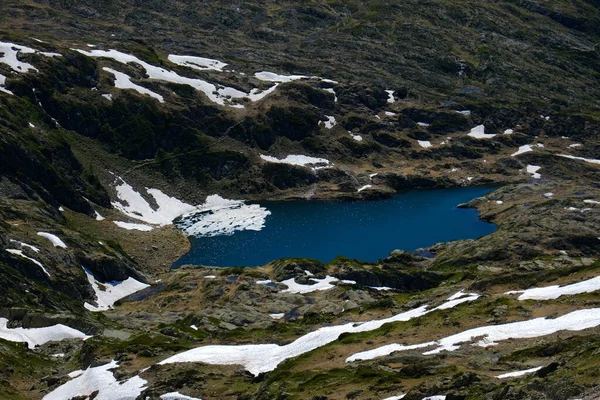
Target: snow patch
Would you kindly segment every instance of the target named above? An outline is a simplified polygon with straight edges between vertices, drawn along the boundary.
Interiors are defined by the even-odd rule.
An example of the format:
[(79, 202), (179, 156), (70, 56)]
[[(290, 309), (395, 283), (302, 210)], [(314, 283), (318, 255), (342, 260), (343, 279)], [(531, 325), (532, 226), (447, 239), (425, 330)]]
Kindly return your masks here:
[(327, 120), (328, 121), (321, 121), (327, 129), (331, 129), (337, 124), (336, 120), (334, 116), (326, 116)]
[(363, 139), (361, 135), (358, 135), (351, 133), (350, 132), (350, 136), (356, 141), (362, 141)]
[(461, 344), (473, 342), (476, 338), (481, 338), (471, 345), (482, 347), (495, 346), (497, 342), (510, 339), (531, 338), (552, 334), (562, 330), (577, 331), (595, 327), (600, 325), (600, 307), (591, 309), (577, 310), (557, 318), (551, 319), (542, 317), (523, 321), (499, 325), (485, 326), (471, 329), (434, 341), (411, 345), (392, 344), (352, 355), (346, 361), (368, 360), (379, 357), (388, 355), (394, 352), (429, 347), (435, 348), (422, 354), (426, 355), (436, 354), (445, 351), (453, 351), (459, 349)]
[(16, 243), (20, 245), (22, 247), (26, 247), (32, 250), (37, 253), (41, 252), (39, 251), (41, 250), (37, 247), (23, 242), (17, 240), (11, 239), (10, 242)]
[(386, 90), (384, 91), (388, 93), (388, 96), (387, 103), (389, 103), (391, 104), (395, 102), (394, 94), (394, 90)]
[(419, 147), (420, 146), (424, 148), (428, 148), (432, 146), (433, 145), (429, 142), (431, 141), (424, 141), (418, 140)]
[(583, 147), (583, 144), (579, 143), (574, 143), (576, 144), (572, 144), (567, 146), (568, 148), (572, 148)]
[(450, 308), (462, 303), (476, 300), (480, 295), (471, 293), (459, 299), (450, 300), (438, 307), (430, 309), (424, 306), (384, 319), (338, 325), (321, 328), (305, 335), (286, 345), (282, 346), (275, 344), (239, 345), (212, 345), (200, 347), (180, 353), (161, 361), (159, 365), (184, 362), (203, 362), (208, 364), (225, 365), (241, 365), (248, 371), (256, 376), (262, 373), (274, 370), (281, 362), (298, 356), (337, 340), (341, 334), (373, 331), (387, 323), (410, 320), (440, 309)]
[(39, 266), (48, 277), (52, 276), (51, 275), (39, 261), (25, 255), (22, 250), (12, 249), (4, 249), (8, 252), (12, 254), (17, 255), (30, 261), (34, 263)]
[(495, 134), (485, 134), (485, 126), (483, 125), (479, 125), (473, 128), (472, 128), (468, 136), (478, 139), (490, 139), (496, 136)]
[(168, 57), (168, 60), (178, 65), (187, 67), (198, 70), (204, 71), (206, 70), (223, 71), (223, 68), (229, 64), (225, 63), (218, 60), (200, 57), (192, 56), (186, 56), (170, 54)]
[(95, 216), (95, 220), (100, 221), (104, 220), (105, 218), (100, 214), (96, 211), (94, 209)]
[(74, 397), (86, 397), (97, 391), (94, 400), (134, 400), (139, 396), (146, 387), (147, 381), (137, 376), (121, 382), (117, 381), (111, 370), (118, 368), (118, 362), (114, 360), (109, 363), (101, 366), (88, 368), (83, 373), (44, 396), (42, 400), (61, 400), (70, 399)]
[(122, 221), (114, 221), (112, 222), (118, 226), (119, 227), (128, 230), (135, 230), (147, 232), (152, 230), (155, 229), (151, 226), (143, 224), (126, 222)]
[(271, 313), (273, 314), (269, 314), (271, 318), (277, 320), (282, 319), (285, 315), (285, 313)]
[(114, 281), (103, 283), (96, 280), (89, 269), (83, 268), (86, 274), (87, 278), (95, 293), (97, 300), (95, 306), (85, 302), (84, 307), (90, 311), (96, 312), (99, 311), (105, 311), (113, 308), (114, 303), (119, 300), (145, 288), (150, 286), (150, 285), (140, 282), (131, 277), (128, 278), (124, 281)]
[(334, 89), (332, 88), (325, 88), (321, 89), (323, 90), (332, 94), (333, 94), (334, 98), (334, 102), (338, 102), (338, 98)]
[(58, 324), (41, 328), (7, 328), (8, 319), (4, 318), (0, 318), (0, 338), (14, 342), (22, 342), (27, 343), (28, 348), (32, 349), (36, 346), (52, 341), (59, 341), (65, 339), (80, 339), (85, 340), (91, 337), (77, 330), (61, 324)]
[(512, 129), (506, 129), (503, 133), (503, 134), (508, 135), (513, 134), (514, 132), (514, 130)]
[(265, 161), (273, 163), (279, 163), (300, 166), (311, 167), (314, 169), (321, 167), (329, 166), (330, 163), (328, 159), (312, 157), (303, 155), (289, 155), (282, 159), (266, 155), (260, 155), (260, 158)]
[(541, 177), (542, 176), (538, 173), (537, 172), (540, 168), (541, 170), (541, 166), (529, 165), (527, 165), (526, 169), (527, 173), (532, 174), (532, 178), (536, 179), (540, 179)]
[(114, 75), (115, 79), (114, 84), (116, 88), (123, 89), (131, 89), (141, 94), (145, 94), (157, 99), (160, 103), (164, 103), (164, 99), (161, 95), (154, 92), (146, 88), (136, 84), (131, 81), (131, 77), (126, 74), (104, 66), (103, 70), (110, 73)]
[(430, 124), (425, 122), (417, 122), (417, 125), (422, 127), (426, 127), (430, 126)]
[(513, 377), (518, 377), (529, 374), (534, 373), (544, 367), (542, 366), (538, 366), (540, 367), (536, 367), (524, 370), (506, 373), (496, 376), (496, 378), (501, 379)]
[(67, 248), (66, 244), (59, 238), (56, 235), (44, 232), (37, 232), (37, 235), (45, 238), (51, 241), (52, 244), (56, 247)]
[(365, 185), (358, 189), (357, 192), (361, 192), (368, 189), (372, 188), (372, 185), (368, 184), (366, 185)]
[(510, 156), (514, 156), (512, 157), (528, 152), (533, 151), (532, 146), (530, 145), (523, 145), (525, 146), (520, 146), (517, 152), (514, 153)]
[(178, 392), (172, 392), (161, 395), (160, 398), (162, 400), (203, 400), (201, 399), (184, 395)]
[(504, 294), (521, 294), (518, 298), (518, 300), (527, 300), (531, 299), (538, 300), (549, 300), (558, 298), (564, 295), (574, 295), (584, 293), (591, 293), (600, 290), (600, 276), (597, 277), (568, 285), (562, 286), (556, 285), (537, 288), (533, 288), (525, 290), (508, 291)]
[(295, 80), (308, 79), (308, 76), (300, 75), (284, 75), (266, 71), (261, 71), (263, 72), (258, 72), (253, 75), (259, 80), (269, 82), (283, 83), (295, 81)]
[(559, 154), (560, 157), (568, 158), (570, 159), (583, 161), (589, 163), (596, 164), (600, 164), (600, 160), (596, 159), (592, 159), (581, 157), (574, 156), (570, 155)]

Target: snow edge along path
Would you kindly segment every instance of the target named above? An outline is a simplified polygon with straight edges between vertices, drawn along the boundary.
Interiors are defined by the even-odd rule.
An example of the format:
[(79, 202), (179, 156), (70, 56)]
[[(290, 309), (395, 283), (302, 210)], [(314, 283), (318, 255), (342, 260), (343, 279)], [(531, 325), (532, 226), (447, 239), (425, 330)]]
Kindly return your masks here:
[(426, 305), (385, 319), (362, 322), (353, 322), (342, 325), (323, 327), (307, 334), (286, 345), (282, 346), (275, 344), (239, 345), (212, 345), (200, 347), (177, 354), (158, 363), (160, 365), (183, 362), (201, 362), (218, 365), (240, 365), (257, 377), (261, 373), (272, 371), (282, 362), (288, 359), (293, 358), (328, 344), (338, 339), (342, 333), (355, 333), (375, 330), (387, 323), (393, 322), (406, 321), (425, 315), (433, 311), (452, 308), (462, 303), (474, 301), (479, 298), (480, 294), (470, 293), (465, 293), (461, 291), (447, 299), (446, 303), (428, 310)]

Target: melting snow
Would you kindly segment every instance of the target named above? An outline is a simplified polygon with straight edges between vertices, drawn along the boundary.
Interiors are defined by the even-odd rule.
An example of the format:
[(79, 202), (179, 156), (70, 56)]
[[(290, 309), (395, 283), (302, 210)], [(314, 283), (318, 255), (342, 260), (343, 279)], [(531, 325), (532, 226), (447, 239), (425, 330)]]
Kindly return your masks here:
[(386, 111), (383, 113), (387, 116), (396, 116), (397, 114), (393, 112), (387, 111)]
[(580, 147), (584, 146), (580, 143), (576, 143), (574, 144), (568, 145), (568, 148), (573, 148)]
[(536, 367), (525, 370), (517, 371), (506, 373), (496, 376), (496, 378), (501, 379), (513, 377), (518, 377), (529, 374), (534, 373), (544, 367), (542, 366), (538, 366), (540, 367)]
[(431, 141), (424, 141), (418, 140), (418, 144), (422, 147), (424, 148), (428, 148), (432, 146), (433, 145), (429, 142)]
[(430, 124), (425, 122), (417, 122), (417, 125), (422, 127), (426, 127), (430, 126)]
[(218, 60), (200, 57), (175, 55), (172, 54), (168, 56), (168, 60), (178, 65), (183, 66), (202, 71), (207, 70), (222, 71), (224, 67), (228, 65), (227, 63), (224, 63)]
[(146, 387), (147, 381), (137, 376), (121, 382), (117, 381), (111, 370), (118, 368), (118, 362), (114, 360), (109, 363), (101, 366), (86, 369), (83, 373), (44, 396), (42, 400), (61, 400), (70, 399), (74, 397), (86, 397), (91, 395), (96, 392), (95, 400), (134, 400), (139, 396)]
[(514, 130), (512, 129), (506, 129), (503, 133), (503, 134), (508, 135), (513, 134), (514, 132)]
[(112, 101), (112, 94), (102, 94), (101, 96), (105, 98), (110, 101)]
[(4, 318), (0, 318), (0, 338), (14, 342), (26, 342), (28, 346), (31, 350), (36, 346), (52, 341), (59, 341), (65, 339), (70, 339), (75, 338), (84, 340), (90, 337), (77, 330), (61, 324), (40, 328), (16, 328), (12, 329), (7, 327), (8, 319)]
[(384, 400), (399, 400), (403, 399), (406, 395), (407, 394), (400, 394), (402, 395), (393, 396), (383, 399)]
[(495, 134), (485, 134), (485, 129), (484, 125), (479, 125), (473, 128), (472, 128), (468, 136), (478, 139), (490, 139), (496, 136)]
[(140, 282), (131, 277), (128, 278), (124, 281), (114, 281), (103, 283), (96, 280), (91, 272), (85, 268), (83, 268), (86, 274), (88, 281), (92, 287), (97, 298), (95, 306), (85, 302), (84, 307), (90, 311), (105, 311), (111, 309), (115, 302), (131, 294), (150, 286), (150, 285)]
[(317, 291), (323, 291), (331, 289), (336, 286), (331, 284), (331, 283), (339, 281), (336, 277), (328, 276), (322, 279), (312, 278), (309, 279), (317, 283), (310, 285), (296, 283), (294, 277), (287, 280), (281, 281), (281, 283), (287, 286), (287, 289), (283, 290), (282, 293), (293, 293), (302, 294), (309, 293)]
[(6, 82), (6, 78), (4, 75), (0, 74), (0, 91), (8, 94), (13, 95), (13, 93), (9, 90), (4, 87)]
[(41, 251), (40, 250), (38, 247), (22, 242), (17, 240), (11, 239), (10, 242), (16, 243), (20, 245), (22, 247), (26, 247), (31, 249), (32, 250), (37, 253)]
[(434, 341), (411, 345), (392, 344), (352, 355), (346, 361), (368, 360), (379, 357), (388, 355), (394, 352), (429, 347), (434, 347), (434, 349), (423, 353), (424, 355), (437, 354), (444, 350), (451, 351), (459, 349), (462, 343), (471, 342), (475, 339), (481, 338), (471, 345), (482, 347), (492, 346), (503, 340), (525, 338), (533, 338), (552, 334), (562, 330), (577, 331), (595, 327), (600, 325), (600, 308), (578, 310), (554, 319), (540, 318), (505, 324), (480, 327), (471, 329)]
[(4, 54), (0, 58), (0, 62), (8, 65), (13, 71), (21, 73), (27, 72), (31, 70), (38, 71), (34, 66), (28, 63), (20, 61), (18, 58), (18, 54), (24, 54), (41, 53), (34, 49), (27, 47), (11, 43), (4, 42), (0, 42), (0, 54)]
[(512, 157), (528, 152), (533, 151), (531, 145), (523, 145), (525, 146), (520, 146), (517, 152), (514, 153), (510, 156), (514, 156)]
[(456, 112), (465, 116), (469, 116), (471, 115), (471, 111), (469, 110), (466, 110), (462, 111), (456, 111)]
[(51, 275), (39, 261), (25, 255), (22, 250), (12, 249), (4, 249), (8, 252), (12, 254), (17, 255), (23, 258), (27, 259), (31, 261), (40, 267), (47, 276), (50, 277)]
[(146, 88), (136, 84), (132, 82), (130, 77), (126, 74), (104, 66), (103, 70), (110, 73), (114, 75), (115, 79), (114, 84), (116, 88), (123, 89), (130, 89), (134, 90), (139, 93), (148, 95), (158, 100), (159, 102), (164, 103), (164, 97)]
[(47, 239), (50, 240), (55, 247), (67, 248), (66, 244), (59, 238), (56, 235), (44, 232), (37, 232), (37, 236), (38, 235)]
[(105, 218), (96, 211), (94, 211), (95, 215), (95, 219), (98, 221), (101, 221), (105, 219)]
[(357, 192), (361, 192), (368, 189), (372, 188), (372, 185), (368, 184), (366, 185), (365, 185), (358, 189)]
[(588, 199), (587, 199), (583, 201), (584, 203), (589, 204), (600, 204), (600, 201)]
[(264, 226), (266, 217), (271, 214), (267, 209), (257, 204), (246, 204), (241, 200), (233, 200), (225, 199), (217, 195), (212, 195), (207, 197), (205, 203), (192, 211), (184, 215), (177, 221), (176, 225), (182, 232), (188, 236), (197, 236), (208, 237), (222, 235), (230, 235), (237, 231), (249, 230), (260, 231)]
[(559, 154), (560, 157), (568, 158), (570, 159), (583, 161), (589, 163), (596, 164), (600, 164), (600, 160), (596, 159), (591, 159), (580, 157), (569, 155)]
[(309, 333), (286, 345), (269, 344), (247, 345), (210, 345), (197, 348), (175, 355), (160, 362), (161, 365), (166, 364), (184, 362), (201, 362), (219, 365), (242, 365), (251, 373), (255, 375), (273, 370), (282, 362), (288, 359), (293, 358), (337, 340), (342, 333), (354, 333), (371, 331), (379, 328), (388, 322), (407, 321), (429, 313), (436, 310), (450, 308), (462, 303), (476, 300), (480, 295), (462, 293), (462, 298), (450, 300), (438, 307), (429, 310), (424, 306), (384, 319), (325, 327)]
[(556, 285), (537, 288), (533, 288), (525, 290), (508, 291), (504, 294), (521, 294), (518, 298), (518, 300), (526, 300), (530, 299), (539, 300), (547, 300), (559, 298), (560, 296), (594, 292), (600, 289), (600, 276), (573, 284), (562, 286)]
[(542, 176), (538, 173), (537, 172), (541, 167), (542, 166), (528, 165), (527, 165), (526, 169), (527, 173), (530, 173), (534, 179), (540, 179), (541, 177)]
[(282, 319), (285, 315), (285, 313), (271, 313), (273, 314), (269, 314), (271, 318), (277, 320)]
[(361, 141), (363, 140), (362, 136), (350, 133), (350, 136), (356, 141)]

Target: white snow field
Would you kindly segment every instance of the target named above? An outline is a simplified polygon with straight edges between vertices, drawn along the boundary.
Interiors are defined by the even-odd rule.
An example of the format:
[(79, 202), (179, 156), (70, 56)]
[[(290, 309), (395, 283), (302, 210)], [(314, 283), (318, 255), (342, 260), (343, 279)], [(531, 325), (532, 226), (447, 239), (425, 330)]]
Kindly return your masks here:
[(542, 368), (544, 367), (542, 366), (538, 366), (540, 367), (536, 367), (524, 370), (517, 371), (506, 373), (496, 376), (496, 378), (501, 379), (509, 378), (514, 377), (518, 377), (522, 376), (536, 372)]
[(275, 344), (241, 345), (213, 345), (200, 347), (175, 355), (160, 362), (160, 365), (183, 362), (201, 362), (220, 365), (241, 365), (251, 373), (255, 375), (273, 370), (283, 361), (300, 355), (335, 341), (343, 333), (351, 333), (371, 331), (379, 328), (387, 323), (413, 319), (437, 310), (451, 308), (459, 304), (476, 300), (480, 296), (477, 294), (460, 292), (448, 298), (446, 302), (439, 306), (428, 310), (426, 305), (385, 319), (362, 322), (353, 322), (342, 325), (324, 327), (307, 334), (288, 344), (282, 346)]
[(540, 318), (505, 324), (480, 327), (471, 329), (434, 341), (411, 345), (391, 344), (367, 351), (357, 353), (347, 358), (347, 362), (362, 360), (368, 360), (388, 355), (397, 351), (403, 351), (421, 348), (432, 347), (433, 349), (422, 353), (426, 355), (435, 354), (445, 351), (453, 351), (459, 349), (462, 343), (470, 343), (474, 346), (485, 347), (497, 345), (497, 342), (510, 339), (531, 338), (552, 334), (562, 330), (577, 331), (595, 327), (600, 325), (600, 307), (591, 309), (577, 310), (554, 319)]
[(37, 235), (43, 237), (47, 239), (56, 247), (67, 248), (66, 244), (59, 238), (56, 235), (44, 232), (37, 232)]
[[(60, 57), (61, 55), (57, 53), (46, 52), (42, 52), (29, 47), (19, 45), (12, 43), (0, 41), (0, 63), (8, 65), (14, 72), (21, 73), (25, 73), (31, 70), (38, 71), (34, 66), (26, 62), (20, 61), (18, 55), (21, 54), (31, 54), (35, 53), (43, 55), (47, 57)], [(0, 92), (3, 92), (12, 95), (12, 92), (4, 87), (6, 83), (6, 76), (0, 74)]]
[(83, 373), (78, 375), (73, 379), (60, 386), (42, 398), (45, 400), (66, 400), (76, 397), (86, 397), (97, 391), (97, 395), (93, 398), (96, 400), (135, 400), (142, 392), (146, 387), (147, 381), (137, 376), (131, 378), (121, 382), (117, 381), (111, 370), (118, 368), (118, 362), (114, 360), (109, 363), (101, 366), (86, 369)]
[(102, 283), (96, 280), (91, 272), (85, 268), (83, 268), (86, 274), (87, 278), (95, 293), (97, 299), (95, 306), (85, 302), (84, 307), (90, 311), (105, 311), (111, 309), (115, 302), (138, 291), (150, 286), (150, 285), (140, 282), (129, 276), (125, 281), (114, 281)]
[(38, 328), (7, 328), (8, 319), (4, 318), (0, 318), (0, 338), (14, 342), (22, 342), (27, 343), (28, 348), (32, 349), (36, 346), (52, 341), (59, 341), (65, 339), (80, 339), (84, 340), (91, 337), (78, 330), (69, 327), (62, 324), (58, 324), (46, 327)]
[(192, 56), (188, 56), (176, 55), (172, 54), (168, 56), (168, 60), (178, 65), (188, 67), (194, 69), (203, 71), (207, 70), (222, 71), (228, 64), (218, 60), (201, 57)]
[(478, 139), (490, 139), (496, 136), (495, 134), (485, 134), (485, 126), (483, 125), (479, 125), (473, 128), (472, 128), (468, 136)]
[(547, 300), (556, 299), (564, 295), (573, 295), (594, 292), (600, 290), (600, 276), (568, 285), (562, 286), (556, 285), (544, 287), (534, 288), (523, 290), (517, 290), (505, 292), (505, 294), (520, 294), (517, 300), (527, 300), (531, 299), (536, 300)]

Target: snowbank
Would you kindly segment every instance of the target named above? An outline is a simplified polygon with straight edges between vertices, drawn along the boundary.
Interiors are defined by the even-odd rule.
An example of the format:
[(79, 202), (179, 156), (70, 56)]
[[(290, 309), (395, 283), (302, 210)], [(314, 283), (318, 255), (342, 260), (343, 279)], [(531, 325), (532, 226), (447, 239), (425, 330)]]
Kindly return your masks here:
[(89, 310), (94, 312), (101, 311), (105, 311), (111, 309), (115, 302), (145, 288), (150, 286), (150, 285), (140, 282), (131, 277), (124, 281), (114, 281), (103, 283), (96, 280), (91, 272), (85, 268), (83, 268), (86, 274), (87, 278), (95, 293), (97, 300), (95, 306), (85, 302), (84, 307)]
[(206, 70), (223, 71), (223, 68), (229, 64), (225, 63), (218, 60), (200, 57), (192, 56), (188, 56), (176, 55), (172, 54), (168, 56), (168, 60), (178, 65), (187, 67), (198, 70), (204, 71)]
[(568, 285), (562, 286), (556, 285), (537, 288), (533, 288), (525, 290), (508, 291), (504, 294), (521, 294), (518, 298), (518, 300), (527, 300), (531, 299), (538, 300), (549, 300), (558, 298), (564, 295), (574, 295), (584, 293), (591, 293), (600, 290), (600, 276), (594, 278)]
[(496, 136), (495, 134), (485, 134), (485, 129), (484, 125), (479, 125), (473, 128), (472, 128), (468, 136), (478, 139), (490, 139)]
[(56, 247), (67, 248), (66, 244), (59, 238), (56, 235), (44, 232), (37, 232), (37, 235), (45, 238), (51, 241), (52, 244)]
[(59, 324), (41, 328), (16, 328), (12, 329), (7, 327), (8, 319), (4, 318), (0, 318), (0, 338), (14, 342), (26, 342), (28, 346), (31, 350), (36, 346), (52, 341), (59, 341), (65, 339), (80, 339), (84, 340), (91, 337), (86, 335), (78, 330)]

